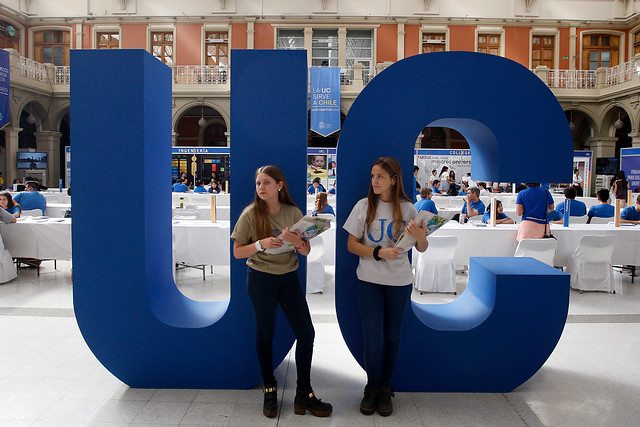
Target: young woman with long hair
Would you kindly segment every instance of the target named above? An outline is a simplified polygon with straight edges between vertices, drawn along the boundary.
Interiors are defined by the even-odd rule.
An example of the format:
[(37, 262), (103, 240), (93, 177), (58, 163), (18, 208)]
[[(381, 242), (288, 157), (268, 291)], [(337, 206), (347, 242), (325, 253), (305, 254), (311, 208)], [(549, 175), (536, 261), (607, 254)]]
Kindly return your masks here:
[[(281, 306), (293, 330), (297, 340), (296, 350), (297, 382), (294, 410), (295, 414), (304, 414), (307, 410), (316, 416), (330, 416), (333, 406), (317, 399), (311, 387), (310, 374), (315, 332), (305, 297), (298, 280), (298, 253), (305, 256), (311, 251), (308, 243), (302, 240), (299, 232), (293, 232), (288, 229), (304, 216), (290, 196), (283, 172), (277, 166), (269, 165), (257, 169), (255, 176), (255, 201), (243, 211), (230, 237), (234, 240), (233, 253), (236, 259), (248, 258), (247, 289), (253, 308), (256, 321), (256, 342), (258, 358), (264, 383), (264, 398), (263, 415), (274, 418), (277, 414), (277, 384), (273, 370), (273, 341), (277, 303)], [(294, 244), (295, 250), (270, 255), (266, 250), (282, 247), (283, 242), (277, 237), (281, 235), (284, 240)]]
[(331, 205), (328, 204), (328, 198), (327, 193), (320, 192), (316, 194), (315, 201), (315, 208), (312, 214), (322, 214), (327, 213), (331, 214), (335, 216), (335, 212)]
[(21, 216), (21, 206), (14, 201), (10, 193), (6, 192), (0, 195), (0, 206), (8, 212), (17, 218)]
[(400, 165), (393, 157), (381, 157), (372, 164), (368, 196), (357, 202), (344, 225), (344, 229), (349, 233), (348, 250), (360, 257), (356, 273), (358, 278), (358, 300), (364, 335), (364, 359), (367, 381), (360, 407), (362, 414), (369, 415), (377, 410), (380, 415), (387, 416), (393, 412), (391, 381), (399, 355), (402, 319), (411, 294), (413, 276), (408, 257), (402, 249), (392, 247), (405, 229), (416, 241), (417, 251), (424, 252), (427, 248), (426, 227), (423, 222), (419, 227), (413, 220), (417, 214), (416, 209), (404, 191)]

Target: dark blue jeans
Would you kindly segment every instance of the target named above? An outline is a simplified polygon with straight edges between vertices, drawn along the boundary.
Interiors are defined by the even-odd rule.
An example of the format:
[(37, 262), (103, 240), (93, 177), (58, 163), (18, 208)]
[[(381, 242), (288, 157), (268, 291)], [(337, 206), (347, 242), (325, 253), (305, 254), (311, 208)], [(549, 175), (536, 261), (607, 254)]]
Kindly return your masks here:
[(364, 335), (364, 361), (369, 385), (390, 386), (392, 377), (397, 363), (400, 348), (402, 321), (406, 307), (410, 299), (411, 291), (411, 285), (401, 286), (390, 286), (371, 283), (358, 280), (358, 298)]
[(307, 392), (311, 390), (310, 376), (313, 347), (315, 333), (305, 296), (300, 286), (297, 271), (279, 275), (262, 272), (248, 268), (247, 279), (247, 289), (253, 307), (256, 323), (256, 344), (258, 358), (265, 387), (269, 387), (275, 384), (276, 380), (273, 372), (273, 342), (277, 304), (279, 303), (292, 328), (297, 340), (295, 356), (297, 371), (297, 390)]

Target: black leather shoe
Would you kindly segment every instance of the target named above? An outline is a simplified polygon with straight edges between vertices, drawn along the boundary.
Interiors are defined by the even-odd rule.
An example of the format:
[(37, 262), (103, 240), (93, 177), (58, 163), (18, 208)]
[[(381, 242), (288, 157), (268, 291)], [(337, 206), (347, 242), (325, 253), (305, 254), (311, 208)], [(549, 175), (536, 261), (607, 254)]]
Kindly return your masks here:
[(332, 414), (332, 405), (329, 403), (325, 403), (318, 399), (312, 391), (305, 392), (297, 391), (294, 401), (294, 413), (298, 415), (304, 415), (307, 410), (313, 415), (319, 417), (326, 417)]
[(376, 409), (377, 405), (378, 395), (378, 385), (366, 385), (364, 391), (364, 396), (361, 402), (360, 406), (360, 410), (362, 414), (366, 415), (370, 415), (374, 413)]
[(272, 418), (277, 416), (277, 386), (275, 385), (271, 387), (266, 387), (263, 389), (264, 395), (263, 414), (267, 417)]
[(393, 411), (393, 407), (391, 398), (395, 396), (393, 389), (389, 386), (386, 387), (382, 386), (379, 389), (378, 393), (377, 412), (382, 416), (389, 416)]

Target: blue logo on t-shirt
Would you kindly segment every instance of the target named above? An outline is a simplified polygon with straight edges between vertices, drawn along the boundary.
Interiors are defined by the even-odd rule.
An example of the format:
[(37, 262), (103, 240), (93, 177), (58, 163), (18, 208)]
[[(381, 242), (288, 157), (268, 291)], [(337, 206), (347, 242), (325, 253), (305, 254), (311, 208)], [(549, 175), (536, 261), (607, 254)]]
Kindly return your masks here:
[[(379, 243), (383, 240), (384, 236), (385, 223), (388, 221), (390, 222), (386, 228), (387, 237), (394, 242), (398, 239), (393, 238), (393, 226), (394, 222), (389, 220), (385, 218), (386, 219), (378, 219), (374, 221), (380, 221), (380, 234), (377, 239), (373, 237), (372, 233), (372, 227), (369, 227), (368, 231), (367, 236), (369, 240), (375, 243)], [(403, 221), (403, 225), (402, 230), (406, 225), (406, 221)]]

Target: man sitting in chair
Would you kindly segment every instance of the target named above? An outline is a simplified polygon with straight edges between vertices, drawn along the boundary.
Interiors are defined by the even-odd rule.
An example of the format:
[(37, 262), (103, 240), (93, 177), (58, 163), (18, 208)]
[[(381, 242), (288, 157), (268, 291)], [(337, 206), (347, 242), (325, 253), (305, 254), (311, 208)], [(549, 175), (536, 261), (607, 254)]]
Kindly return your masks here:
[(459, 221), (462, 214), (466, 215), (465, 222), (469, 219), (467, 218), (479, 215), (483, 215), (485, 211), (485, 207), (484, 203), (480, 199), (480, 190), (476, 187), (474, 187), (469, 189), (468, 195), (463, 198), (464, 204), (460, 214), (457, 214), (452, 217), (452, 221)]
[(38, 183), (34, 181), (28, 181), (25, 186), (25, 191), (19, 193), (13, 197), (13, 200), (21, 205), (23, 211), (37, 209), (41, 211), (43, 216), (45, 214), (46, 206), (46, 198), (38, 192), (40, 187)]
[[(575, 200), (577, 194), (575, 188), (571, 187), (565, 188), (564, 194), (566, 199), (571, 201), (570, 204), (570, 216), (575, 216), (577, 217), (586, 215), (587, 213), (586, 205), (583, 202)], [(556, 221), (550, 221), (556, 223), (562, 223), (564, 218), (564, 207), (565, 203), (559, 203), (555, 210), (560, 214), (561, 214), (561, 218)]]
[(620, 223), (627, 223), (640, 224), (640, 195), (638, 195), (635, 206), (631, 206), (627, 207), (623, 210), (621, 214), (621, 218)]
[(597, 192), (597, 198), (600, 203), (596, 205), (591, 206), (588, 212), (588, 218), (587, 223), (590, 223), (593, 217), (606, 218), (611, 218), (614, 216), (615, 210), (613, 206), (608, 203), (609, 197), (609, 191), (606, 189), (602, 189)]

